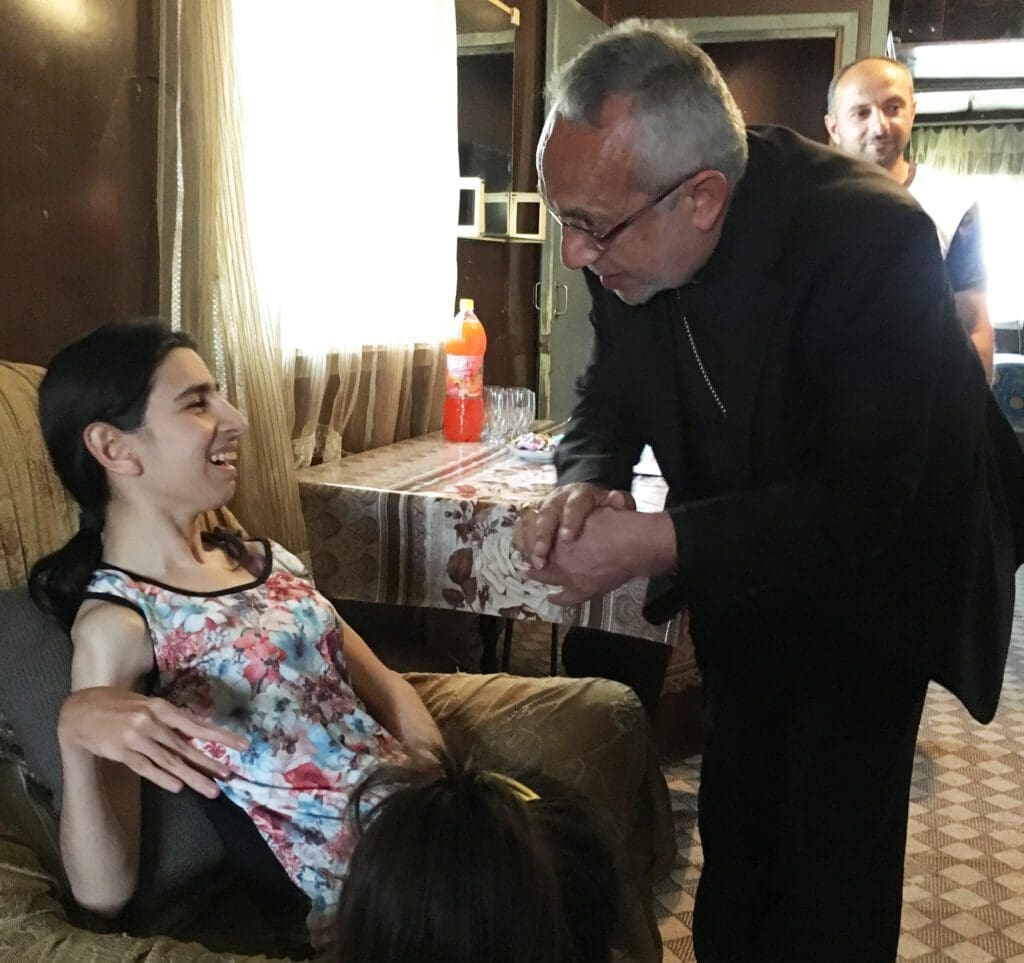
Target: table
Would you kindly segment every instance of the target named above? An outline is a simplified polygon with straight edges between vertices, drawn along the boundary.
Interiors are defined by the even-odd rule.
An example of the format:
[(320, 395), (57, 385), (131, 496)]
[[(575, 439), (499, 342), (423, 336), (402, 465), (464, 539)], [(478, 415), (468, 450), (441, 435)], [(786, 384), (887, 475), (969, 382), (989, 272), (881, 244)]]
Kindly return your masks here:
[[(642, 616), (647, 579), (636, 579), (604, 596), (576, 606), (560, 607), (548, 601), (549, 587), (525, 576), (525, 565), (511, 546), (512, 527), (524, 505), (548, 493), (556, 483), (553, 465), (523, 462), (508, 446), (478, 443), (449, 443), (437, 432), (298, 471), (301, 505), (309, 534), (313, 574), (322, 593), (337, 599), (448, 609), (507, 619), (538, 619), (557, 625), (580, 625), (670, 644), (677, 640), (678, 619), (653, 627)], [(658, 511), (663, 506), (668, 487), (661, 477), (635, 476), (633, 490), (639, 510)]]

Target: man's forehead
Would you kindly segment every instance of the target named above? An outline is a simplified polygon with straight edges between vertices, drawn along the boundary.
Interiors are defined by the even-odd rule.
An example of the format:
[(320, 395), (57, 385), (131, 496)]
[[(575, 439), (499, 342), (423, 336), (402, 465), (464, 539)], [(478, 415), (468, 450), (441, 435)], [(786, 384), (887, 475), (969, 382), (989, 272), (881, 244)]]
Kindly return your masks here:
[(597, 162), (604, 162), (631, 157), (634, 152), (635, 131), (632, 123), (626, 117), (611, 117), (606, 123), (604, 113), (601, 123), (596, 126), (562, 117), (555, 118), (545, 149), (545, 159), (553, 150), (561, 154), (583, 153)]
[[(553, 126), (542, 157), (541, 174), (548, 199), (560, 204), (585, 205), (587, 209), (601, 211), (606, 204), (613, 204), (624, 195), (630, 194), (638, 166), (638, 154), (631, 125), (620, 122), (595, 127), (559, 118)], [(559, 213), (569, 214), (559, 206)]]
[(903, 70), (895, 64), (881, 63), (866, 63), (852, 69), (838, 83), (838, 96), (847, 101), (872, 99), (880, 95), (887, 97), (901, 97), (908, 101), (912, 98), (912, 82)]

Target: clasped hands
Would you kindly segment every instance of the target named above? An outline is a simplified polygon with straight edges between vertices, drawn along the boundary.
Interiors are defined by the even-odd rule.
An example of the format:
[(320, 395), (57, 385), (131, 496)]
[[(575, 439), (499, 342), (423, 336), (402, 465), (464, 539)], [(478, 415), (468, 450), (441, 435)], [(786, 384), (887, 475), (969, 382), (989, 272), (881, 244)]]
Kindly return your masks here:
[(525, 512), (517, 522), (513, 532), (513, 544), (530, 567), (529, 577), (555, 588), (548, 598), (557, 605), (572, 605), (605, 593), (638, 576), (647, 576), (669, 571), (673, 568), (675, 555), (675, 531), (665, 513), (640, 513), (635, 510), (635, 501), (629, 493), (619, 490), (606, 490), (589, 483), (574, 483), (558, 489), (547, 496), (538, 508)]

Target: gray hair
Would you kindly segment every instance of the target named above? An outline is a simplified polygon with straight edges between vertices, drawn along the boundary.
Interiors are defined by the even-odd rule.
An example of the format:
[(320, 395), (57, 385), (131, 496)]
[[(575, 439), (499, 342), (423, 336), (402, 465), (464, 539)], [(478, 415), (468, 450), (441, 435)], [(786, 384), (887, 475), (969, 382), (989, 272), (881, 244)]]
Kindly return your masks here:
[(827, 115), (834, 118), (836, 114), (836, 94), (840, 83), (849, 71), (865, 63), (874, 62), (893, 65), (899, 68), (905, 73), (910, 86), (911, 94), (914, 90), (913, 76), (909, 68), (901, 61), (886, 57), (876, 56), (871, 56), (858, 59), (847, 64), (834, 76), (829, 85), (827, 97)]
[(642, 176), (651, 180), (644, 187), (651, 190), (663, 187), (669, 179), (689, 170), (714, 169), (723, 173), (732, 189), (742, 179), (748, 157), (744, 119), (722, 77), (708, 55), (688, 39), (686, 34), (664, 22), (635, 18), (623, 21), (593, 40), (551, 78), (547, 90), (551, 115), (597, 128), (604, 103), (615, 94), (629, 98), (638, 133), (638, 149), (646, 164)]

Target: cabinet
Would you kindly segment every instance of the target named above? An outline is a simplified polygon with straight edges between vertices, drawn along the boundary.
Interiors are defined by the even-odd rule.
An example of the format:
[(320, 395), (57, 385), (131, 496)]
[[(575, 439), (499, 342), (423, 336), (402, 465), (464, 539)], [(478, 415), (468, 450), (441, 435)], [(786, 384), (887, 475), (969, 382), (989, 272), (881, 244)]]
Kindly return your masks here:
[[(468, 117), (460, 117), (461, 153), (483, 161), (487, 194), (508, 194), (520, 214), (517, 234), (537, 233), (536, 205), (533, 205), (533, 224), (529, 224), (531, 209), (522, 196), (537, 193), (533, 153), (542, 118), (544, 0), (518, 0), (516, 26), (488, 0), (456, 0), (457, 28), (460, 33), (460, 105), (470, 108)], [(538, 277), (540, 245), (535, 242), (508, 236), (501, 222), (516, 224), (492, 197), (490, 228), (480, 237), (461, 236), (458, 241), (458, 296), (472, 297), (489, 334), (484, 377), (489, 384), (537, 387), (537, 314), (534, 304), (534, 288)], [(469, 151), (464, 145), (475, 140), (485, 148)], [(468, 53), (473, 44), (486, 53)], [(473, 177), (472, 167), (462, 171)]]
[(1024, 38), (1024, 8), (1019, 0), (903, 0), (890, 5), (889, 26), (898, 42), (912, 44), (939, 41), (964, 41)]

